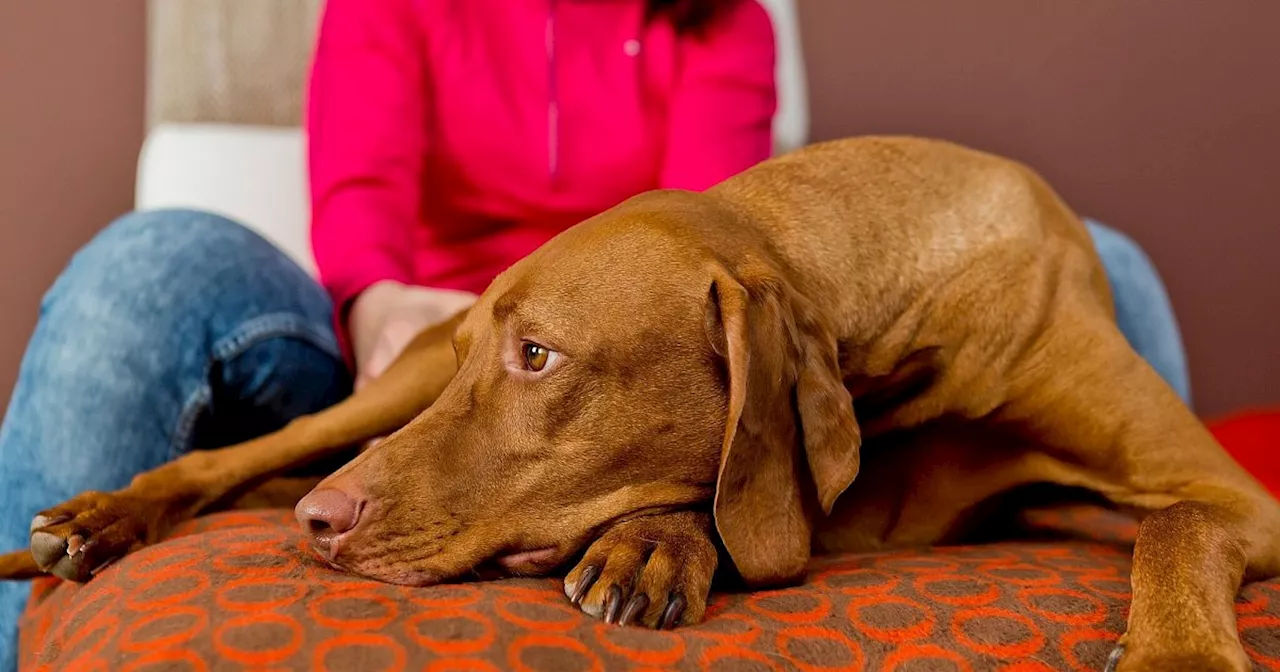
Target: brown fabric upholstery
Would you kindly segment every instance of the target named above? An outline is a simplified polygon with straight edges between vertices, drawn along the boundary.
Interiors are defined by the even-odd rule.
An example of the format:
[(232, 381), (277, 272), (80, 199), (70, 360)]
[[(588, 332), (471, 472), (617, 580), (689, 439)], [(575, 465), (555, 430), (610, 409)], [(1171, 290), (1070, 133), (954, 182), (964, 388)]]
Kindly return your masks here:
[[(313, 554), (287, 511), (231, 513), (199, 519), (171, 540), (126, 558), (85, 586), (39, 581), (24, 619), (20, 650), (25, 669), (52, 670), (90, 669), (569, 670), (658, 669), (684, 670), (795, 669), (997, 670), (1099, 670), (1124, 627), (1133, 522), (1095, 509), (1069, 509), (1037, 515), (1037, 527), (1073, 537), (902, 553), (824, 558), (815, 562), (803, 587), (761, 593), (717, 595), (706, 623), (669, 633), (606, 626), (569, 606), (556, 579), (522, 579), (418, 589), (375, 583), (330, 570)], [(1280, 583), (1247, 586), (1237, 606), (1244, 644), (1261, 669), (1280, 669)]]
[(148, 126), (169, 122), (229, 123), (272, 126), (295, 126), (301, 122), (303, 95), (322, 0), (272, 0), (267, 2), (212, 0), (149, 0), (148, 88), (147, 101)]

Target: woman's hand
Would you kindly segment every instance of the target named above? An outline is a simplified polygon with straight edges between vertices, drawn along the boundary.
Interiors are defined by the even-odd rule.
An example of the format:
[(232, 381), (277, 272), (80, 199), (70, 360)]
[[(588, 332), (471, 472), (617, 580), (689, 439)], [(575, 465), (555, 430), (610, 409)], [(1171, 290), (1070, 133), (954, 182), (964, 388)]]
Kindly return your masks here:
[(361, 293), (352, 305), (348, 325), (356, 366), (355, 390), (359, 390), (384, 372), (417, 334), (429, 327), (443, 322), (472, 305), (478, 296), (464, 291), (410, 286), (391, 281), (384, 281), (372, 285)]

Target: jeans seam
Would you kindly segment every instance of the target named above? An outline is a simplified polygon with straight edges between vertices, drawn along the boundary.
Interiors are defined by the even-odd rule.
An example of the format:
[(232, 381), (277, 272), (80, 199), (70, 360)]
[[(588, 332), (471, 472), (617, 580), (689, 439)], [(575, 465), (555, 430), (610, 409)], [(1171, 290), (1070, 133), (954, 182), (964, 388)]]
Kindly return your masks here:
[(307, 320), (292, 313), (272, 313), (248, 320), (213, 345), (210, 359), (202, 375), (203, 382), (185, 402), (170, 444), (169, 460), (177, 459), (186, 453), (191, 435), (200, 413), (208, 406), (212, 393), (208, 380), (215, 362), (225, 362), (242, 354), (252, 346), (271, 338), (282, 337), (299, 338), (337, 359), (341, 355), (337, 347), (327, 335), (309, 324)]
[(215, 342), (212, 348), (212, 359), (224, 361), (238, 356), (250, 347), (267, 338), (280, 337), (302, 338), (331, 356), (337, 357), (341, 355), (334, 342), (321, 331), (309, 324), (307, 320), (293, 313), (272, 313), (251, 319), (243, 323), (230, 334)]
[[(170, 444), (168, 460), (171, 461), (180, 457), (187, 452), (190, 437), (200, 413), (207, 407), (211, 396), (210, 387), (207, 382), (201, 384), (197, 388), (183, 405), (181, 413)], [(204, 379), (206, 379), (210, 367), (206, 367)]]

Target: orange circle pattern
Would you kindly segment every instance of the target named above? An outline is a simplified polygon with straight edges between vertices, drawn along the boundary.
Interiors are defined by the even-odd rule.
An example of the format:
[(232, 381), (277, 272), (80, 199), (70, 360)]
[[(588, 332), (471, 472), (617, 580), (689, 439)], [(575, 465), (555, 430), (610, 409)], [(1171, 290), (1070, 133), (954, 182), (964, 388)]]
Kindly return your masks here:
[[(47, 579), (35, 582), (19, 640), (22, 669), (58, 672), (65, 670), (259, 670), (348, 669), (400, 671), (587, 670), (731, 670), (940, 669), (1026, 671), (1099, 669), (1125, 627), (1133, 522), (1102, 510), (1079, 507), (1040, 514), (1032, 522), (1055, 534), (1054, 540), (817, 558), (804, 585), (752, 594), (716, 594), (703, 624), (669, 633), (607, 626), (569, 606), (557, 579), (517, 579), (416, 589), (373, 582), (334, 571), (312, 554), (288, 511), (236, 512), (206, 517), (183, 526), (169, 540), (127, 557), (84, 586)], [(1259, 669), (1280, 670), (1280, 581), (1246, 586), (1236, 603), (1243, 643)]]

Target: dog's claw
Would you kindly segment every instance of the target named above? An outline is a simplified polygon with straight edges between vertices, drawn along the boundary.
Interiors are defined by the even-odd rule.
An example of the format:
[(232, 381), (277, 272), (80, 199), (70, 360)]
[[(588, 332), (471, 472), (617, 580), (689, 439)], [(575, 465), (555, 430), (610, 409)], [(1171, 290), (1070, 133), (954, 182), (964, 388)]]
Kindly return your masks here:
[(87, 552), (98, 545), (99, 541), (99, 537), (95, 537), (88, 540), (81, 545), (78, 550), (76, 554), (83, 554)]
[(90, 571), (91, 575), (95, 576), (109, 567), (115, 563), (119, 558), (111, 558), (104, 562), (100, 565), (94, 569)]
[(609, 587), (604, 606), (604, 621), (609, 624), (617, 624), (622, 604), (622, 591), (619, 586), (614, 585)]
[(583, 599), (599, 577), (601, 570), (599, 566), (592, 565), (585, 568), (582, 572), (569, 597), (572, 604), (576, 606), (580, 605)]
[(623, 610), (620, 617), (619, 624), (626, 626), (634, 623), (638, 616), (643, 616), (650, 604), (649, 598), (645, 595), (641, 593), (636, 595), (629, 601)]
[(672, 629), (679, 621), (687, 605), (684, 596), (673, 593), (659, 621), (657, 629), (662, 630)]
[(1125, 646), (1121, 644), (1115, 647), (1109, 655), (1104, 668), (1104, 672), (1115, 672), (1118, 664), (1125, 650)]
[(40, 529), (54, 525), (57, 525), (69, 521), (72, 517), (69, 515), (63, 514), (54, 516), (36, 515), (31, 522), (29, 531), (34, 532)]

